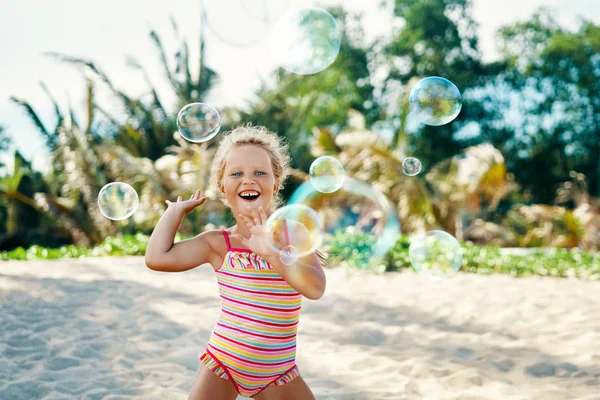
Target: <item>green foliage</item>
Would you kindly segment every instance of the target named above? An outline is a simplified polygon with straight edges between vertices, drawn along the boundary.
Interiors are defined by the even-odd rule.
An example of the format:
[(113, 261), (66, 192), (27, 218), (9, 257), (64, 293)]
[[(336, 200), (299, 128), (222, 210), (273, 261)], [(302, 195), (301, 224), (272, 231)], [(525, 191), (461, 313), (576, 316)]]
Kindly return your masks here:
[(326, 234), (324, 238), (323, 250), (328, 255), (328, 263), (332, 266), (345, 266), (357, 269), (370, 269), (374, 266), (371, 258), (372, 252), (372, 248), (376, 241), (375, 237), (365, 232), (356, 230), (351, 227), (344, 229), (340, 229), (331, 234)]
[[(463, 263), (460, 271), (481, 274), (489, 274), (498, 273), (516, 276), (532, 276), (575, 277), (593, 280), (600, 280), (600, 252), (582, 252), (576, 249), (539, 248), (529, 253), (522, 255), (507, 254), (498, 247), (494, 246), (481, 246), (469, 242), (461, 244), (463, 255)], [(324, 242), (324, 251), (329, 253), (328, 261), (330, 266), (335, 267), (342, 266), (356, 269), (377, 270), (380, 262), (373, 263), (370, 259), (370, 249), (374, 240), (362, 232), (347, 231), (327, 236)], [(406, 268), (412, 268), (409, 254), (410, 240), (408, 236), (402, 235), (391, 250), (386, 255), (382, 263), (385, 267), (385, 271), (396, 271)]]
[[(493, 246), (480, 246), (469, 242), (461, 244), (463, 252), (463, 264), (460, 271), (487, 275), (497, 273), (512, 275), (516, 277), (529, 276), (575, 277), (593, 280), (600, 280), (600, 252), (582, 252), (576, 249), (571, 250), (548, 248), (539, 248), (534, 252), (524, 255), (504, 254), (501, 248)], [(331, 267), (345, 267), (364, 270), (380, 270), (380, 266), (384, 266), (387, 272), (399, 270), (403, 268), (412, 268), (409, 256), (410, 238), (403, 234), (383, 259), (375, 263), (370, 257), (374, 238), (362, 232), (347, 230), (325, 236), (323, 250), (329, 254), (328, 263)], [(140, 234), (118, 237), (109, 237), (100, 244), (90, 249), (80, 246), (71, 245), (53, 249), (35, 246), (26, 249), (19, 247), (10, 251), (0, 252), (0, 260), (39, 260), (111, 256), (144, 256), (150, 236)], [(192, 237), (177, 234), (176, 241)]]
[[(500, 273), (515, 276), (532, 276), (530, 275), (561, 277), (575, 277), (596, 280), (600, 279), (600, 252), (582, 252), (576, 249), (539, 248), (527, 254), (519, 255), (503, 253), (500, 247), (492, 246), (481, 246), (468, 242), (461, 244), (463, 252), (463, 263), (460, 271), (482, 274)], [(411, 267), (408, 251), (411, 243), (405, 238), (400, 240), (388, 255), (387, 270), (395, 270)]]
[(399, 141), (393, 144), (405, 153), (417, 154), (423, 165), (432, 165), (453, 156), (466, 146), (454, 135), (464, 124), (473, 108), (466, 98), (461, 112), (455, 122), (437, 127), (433, 127), (420, 124), (415, 132), (406, 132), (406, 120), (410, 118), (407, 107), (408, 101), (408, 94), (417, 81), (428, 76), (440, 76), (451, 80), (462, 93), (485, 82), (487, 73), (481, 60), (475, 22), (472, 16), (472, 0), (429, 0), (425, 1), (403, 0), (394, 0), (394, 15), (402, 23), (385, 48), (386, 66), (389, 71), (386, 90), (395, 93), (398, 85), (402, 88), (398, 99), (392, 97), (391, 101), (397, 103), (388, 116), (388, 119), (399, 118), (403, 123), (394, 137), (408, 137), (407, 142)]
[[(74, 258), (105, 256), (123, 256), (144, 255), (149, 241), (149, 236), (141, 234), (137, 234), (118, 237), (110, 237), (106, 239), (101, 243), (92, 248), (87, 248), (83, 246), (68, 245), (57, 248), (47, 248), (39, 246), (32, 246), (27, 249), (21, 247), (8, 251), (0, 253), (0, 260), (36, 260), (51, 259)], [(177, 240), (182, 239), (179, 234)]]
[[(600, 192), (600, 118), (600, 39), (600, 27), (588, 21), (583, 21), (575, 32), (560, 27), (549, 10), (542, 9), (537, 11), (531, 19), (501, 28), (498, 35), (502, 53), (507, 63), (507, 68), (500, 73), (498, 87), (511, 92), (513, 100), (500, 107), (493, 97), (485, 102), (486, 109), (499, 112), (493, 119), (487, 111), (482, 119), (482, 133), (497, 138), (495, 142), (504, 154), (510, 154), (507, 164), (524, 190), (530, 193), (533, 201), (549, 204), (554, 201), (557, 187), (568, 178), (571, 171), (577, 171), (589, 177), (589, 193), (596, 195)], [(504, 115), (511, 108), (520, 108), (519, 119), (510, 123)]]

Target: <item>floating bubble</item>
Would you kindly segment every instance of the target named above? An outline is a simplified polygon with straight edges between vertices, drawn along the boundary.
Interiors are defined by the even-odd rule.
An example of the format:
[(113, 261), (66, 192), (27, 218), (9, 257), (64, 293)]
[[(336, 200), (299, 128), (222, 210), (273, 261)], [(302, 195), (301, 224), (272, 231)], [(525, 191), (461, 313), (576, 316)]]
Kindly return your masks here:
[(329, 67), (335, 60), (340, 50), (341, 34), (335, 18), (328, 12), (320, 8), (300, 8), (287, 13), (280, 18), (274, 25), (270, 35), (270, 50), (280, 66), (290, 72), (304, 75), (315, 74)]
[(284, 246), (280, 251), (280, 259), (282, 263), (289, 266), (290, 265), (294, 264), (298, 259), (298, 253), (297, 249), (293, 246), (291, 245), (287, 245), (289, 246)]
[(400, 225), (394, 208), (385, 196), (377, 192), (368, 184), (346, 176), (342, 187), (331, 193), (324, 193), (319, 191), (309, 182), (305, 182), (297, 188), (291, 197), (288, 204), (301, 204), (315, 210), (323, 222), (324, 232), (323, 250), (329, 257), (329, 264), (335, 267), (341, 265), (364, 269), (379, 268), (386, 253), (394, 246), (400, 235)]
[(244, 13), (253, 19), (260, 21), (263, 23), (268, 24), (280, 17), (288, 7), (289, 0), (241, 0), (241, 6)]
[(220, 0), (218, 1), (206, 1), (202, 2), (202, 11), (203, 23), (221, 42), (230, 46), (244, 49), (257, 46), (265, 39), (269, 32), (270, 28), (270, 24), (266, 20), (268, 17), (272, 21), (279, 15), (283, 14), (283, 11), (279, 6), (275, 7), (275, 12), (272, 12), (276, 2), (272, 0), (267, 1), (272, 4), (259, 5), (257, 0)]
[(265, 224), (265, 227), (268, 233), (267, 240), (271, 248), (275, 251), (279, 252), (280, 258), (285, 265), (287, 260), (292, 263), (299, 258), (313, 253), (321, 245), (323, 238), (323, 226), (319, 217), (315, 211), (303, 205), (297, 204), (295, 205), (288, 205), (278, 209), (270, 215)]
[(336, 158), (329, 156), (322, 156), (313, 161), (309, 169), (309, 174), (312, 184), (318, 192), (329, 193), (337, 191), (344, 183), (345, 174), (343, 166)]
[(454, 120), (460, 112), (462, 107), (462, 101), (461, 94), (457, 87), (449, 80), (439, 77), (430, 77), (422, 79), (412, 89), (409, 96), (409, 101), (411, 105), (411, 112), (415, 112), (419, 121), (427, 125), (438, 126), (446, 124)]
[(411, 242), (409, 249), (409, 256), (414, 269), (425, 277), (432, 280), (441, 280), (453, 276), (461, 268), (462, 262), (462, 250), (460, 245), (454, 237), (446, 232), (439, 230), (433, 230), (414, 238)]
[(414, 176), (420, 173), (422, 166), (421, 162), (416, 158), (412, 157), (409, 157), (405, 158), (402, 164), (402, 169), (404, 173), (408, 176)]
[(192, 103), (183, 107), (179, 112), (177, 118), (177, 128), (184, 139), (194, 143), (200, 143), (205, 142), (213, 138), (219, 132), (221, 125), (220, 116), (216, 109), (209, 105), (204, 103)]
[(139, 203), (138, 195), (134, 188), (126, 183), (120, 182), (113, 182), (104, 186), (100, 191), (98, 197), (98, 205), (101, 213), (107, 218), (113, 220), (123, 220), (128, 218), (135, 213), (138, 207)]

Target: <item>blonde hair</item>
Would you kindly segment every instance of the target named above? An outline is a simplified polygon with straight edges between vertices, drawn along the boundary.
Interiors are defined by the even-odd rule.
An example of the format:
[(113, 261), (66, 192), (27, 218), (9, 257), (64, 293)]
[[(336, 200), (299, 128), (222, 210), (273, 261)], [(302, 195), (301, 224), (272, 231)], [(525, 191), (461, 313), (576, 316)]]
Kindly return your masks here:
[(221, 141), (215, 154), (211, 168), (211, 174), (210, 181), (212, 187), (216, 188), (219, 197), (224, 204), (230, 206), (220, 190), (226, 165), (226, 158), (230, 151), (245, 145), (255, 145), (261, 147), (268, 153), (278, 190), (271, 203), (272, 208), (278, 207), (282, 202), (280, 193), (285, 181), (289, 174), (290, 164), (290, 157), (288, 151), (288, 147), (280, 137), (263, 126), (254, 126), (250, 124), (246, 124), (226, 133)]

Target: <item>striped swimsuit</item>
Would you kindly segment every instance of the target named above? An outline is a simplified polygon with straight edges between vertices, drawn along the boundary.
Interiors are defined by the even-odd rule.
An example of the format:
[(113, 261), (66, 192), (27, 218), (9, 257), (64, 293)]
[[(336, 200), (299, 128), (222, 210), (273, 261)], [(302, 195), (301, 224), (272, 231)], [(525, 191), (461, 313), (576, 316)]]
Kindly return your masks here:
[(264, 259), (247, 249), (232, 248), (226, 231), (222, 230), (228, 250), (220, 268), (216, 270), (222, 306), (221, 314), (209, 340), (206, 351), (197, 354), (201, 361), (218, 377), (231, 380), (238, 393), (243, 396), (253, 397), (271, 385), (279, 386), (288, 383), (300, 374), (295, 363), (297, 328), (301, 306), (301, 294), (291, 287)]

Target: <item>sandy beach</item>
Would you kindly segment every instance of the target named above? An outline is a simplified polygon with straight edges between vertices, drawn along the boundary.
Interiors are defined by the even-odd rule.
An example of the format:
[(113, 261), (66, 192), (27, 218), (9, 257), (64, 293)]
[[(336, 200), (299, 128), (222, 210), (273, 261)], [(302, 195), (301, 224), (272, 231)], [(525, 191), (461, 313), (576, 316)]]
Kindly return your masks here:
[[(318, 399), (533, 400), (600, 399), (600, 282), (544, 278), (517, 278), (459, 273), (455, 278), (440, 282), (429, 281), (410, 271), (380, 275), (347, 274), (344, 270), (329, 270), (327, 294), (319, 301), (303, 300), (303, 311), (299, 328), (297, 365)], [(142, 257), (125, 257), (0, 263), (0, 400), (63, 399), (186, 399), (199, 366), (196, 354), (204, 348), (220, 311), (220, 304), (214, 272), (206, 265), (184, 273), (170, 274), (147, 270)]]

